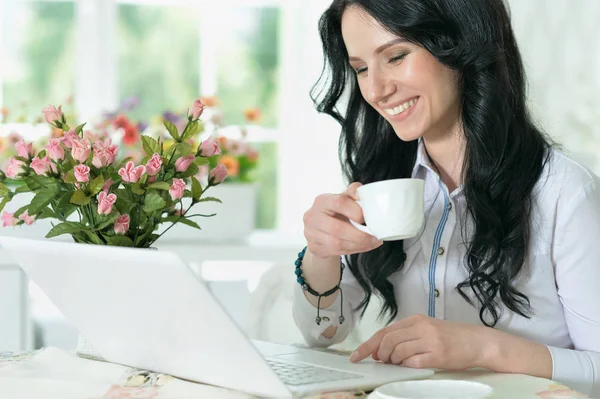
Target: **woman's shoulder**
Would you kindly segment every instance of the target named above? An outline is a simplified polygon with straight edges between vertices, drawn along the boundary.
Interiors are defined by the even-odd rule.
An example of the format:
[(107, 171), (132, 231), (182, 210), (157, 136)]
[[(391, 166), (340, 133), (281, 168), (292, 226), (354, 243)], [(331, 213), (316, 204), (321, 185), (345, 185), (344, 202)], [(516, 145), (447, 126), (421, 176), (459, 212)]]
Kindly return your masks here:
[(598, 185), (598, 178), (589, 168), (563, 152), (557, 149), (550, 149), (548, 155), (543, 171), (538, 181), (535, 192), (537, 193), (538, 200), (555, 202), (559, 201), (563, 202), (571, 200), (581, 193), (585, 191), (595, 190)]

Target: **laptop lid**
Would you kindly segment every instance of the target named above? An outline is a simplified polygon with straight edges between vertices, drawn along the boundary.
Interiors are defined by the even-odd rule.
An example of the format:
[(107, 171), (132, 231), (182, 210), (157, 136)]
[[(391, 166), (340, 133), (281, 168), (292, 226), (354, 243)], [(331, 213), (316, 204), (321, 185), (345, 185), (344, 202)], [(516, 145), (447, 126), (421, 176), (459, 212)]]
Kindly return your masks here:
[(291, 393), (272, 371), (253, 345), (217, 302), (206, 287), (175, 253), (152, 250), (33, 240), (0, 236), (0, 244), (35, 283), (41, 288), (68, 319), (98, 350), (107, 361), (175, 376), (184, 379), (229, 388), (267, 397), (291, 397)]

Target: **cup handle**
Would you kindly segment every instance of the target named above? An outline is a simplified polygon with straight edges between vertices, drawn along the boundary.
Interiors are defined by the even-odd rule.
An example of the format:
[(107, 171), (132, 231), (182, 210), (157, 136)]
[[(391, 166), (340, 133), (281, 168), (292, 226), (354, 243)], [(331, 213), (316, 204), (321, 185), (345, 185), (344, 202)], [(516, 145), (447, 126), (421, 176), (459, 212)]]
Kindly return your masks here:
[[(351, 219), (349, 219), (350, 223), (356, 228), (359, 230), (372, 236), (374, 236), (372, 232), (367, 228), (369, 227), (359, 224)], [(359, 205), (362, 209), (362, 203), (361, 205), (360, 201), (354, 201)]]

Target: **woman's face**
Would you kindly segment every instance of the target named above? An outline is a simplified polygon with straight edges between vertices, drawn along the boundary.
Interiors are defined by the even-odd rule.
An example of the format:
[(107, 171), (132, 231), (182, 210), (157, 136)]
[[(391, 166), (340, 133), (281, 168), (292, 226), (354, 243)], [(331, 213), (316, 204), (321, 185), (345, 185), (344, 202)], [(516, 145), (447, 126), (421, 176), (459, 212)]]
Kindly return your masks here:
[(383, 28), (373, 17), (356, 7), (348, 7), (342, 18), (342, 34), (350, 59), (350, 64), (357, 74), (357, 79), (363, 98), (389, 122), (400, 139), (410, 141), (423, 137), (430, 140), (454, 132), (459, 118), (460, 104), (458, 85), (458, 74), (436, 60), (434, 56), (422, 47), (407, 41)]

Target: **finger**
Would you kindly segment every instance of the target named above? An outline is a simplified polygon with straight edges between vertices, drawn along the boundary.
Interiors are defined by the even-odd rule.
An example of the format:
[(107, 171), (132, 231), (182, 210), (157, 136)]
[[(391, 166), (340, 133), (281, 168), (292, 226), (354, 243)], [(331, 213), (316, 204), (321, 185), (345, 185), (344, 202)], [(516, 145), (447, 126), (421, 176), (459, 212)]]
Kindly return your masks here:
[(398, 346), (402, 344), (419, 340), (420, 337), (416, 329), (411, 327), (401, 328), (388, 333), (382, 340), (377, 350), (376, 354), (380, 361), (387, 363), (391, 363), (391, 356)]
[(346, 195), (324, 195), (319, 197), (320, 205), (321, 209), (331, 216), (334, 216), (338, 214), (342, 215), (348, 219), (351, 219), (358, 223), (364, 223), (364, 218), (362, 208), (352, 199)]
[(406, 359), (422, 353), (427, 353), (427, 349), (423, 340), (418, 339), (402, 342), (396, 345), (390, 355), (388, 363), (396, 364), (400, 364)]
[(346, 220), (348, 219), (343, 220), (333, 217), (328, 217), (324, 221), (318, 225), (317, 229), (325, 233), (354, 244), (355, 252), (366, 252), (374, 249), (382, 245), (383, 242), (374, 237), (355, 228)]
[(354, 242), (344, 240), (322, 231), (313, 229), (307, 229), (305, 232), (305, 236), (309, 244), (309, 248), (313, 254), (323, 257), (345, 255), (349, 255), (357, 253), (366, 252), (375, 248), (379, 245), (376, 240), (371, 243), (362, 246), (358, 245)]
[(376, 332), (373, 336), (359, 346), (353, 354), (351, 358), (352, 362), (358, 362), (370, 355), (376, 354), (383, 339), (387, 334), (397, 329), (408, 328), (419, 322), (421, 318), (420, 316), (412, 316), (401, 320), (400, 320)]
[(375, 353), (376, 353), (379, 346), (385, 335), (391, 330), (387, 330), (392, 326), (389, 326), (382, 329), (377, 332), (370, 338), (357, 347), (355, 351), (351, 356), (350, 360), (353, 362), (358, 362)]
[(353, 200), (359, 200), (357, 192), (357, 190), (362, 184), (358, 182), (353, 182), (353, 183), (349, 185), (347, 189), (343, 192)]
[(402, 361), (402, 365), (406, 367), (414, 368), (418, 369), (425, 368), (438, 368), (436, 364), (436, 357), (433, 352), (428, 352), (426, 353), (420, 353), (407, 358)]

